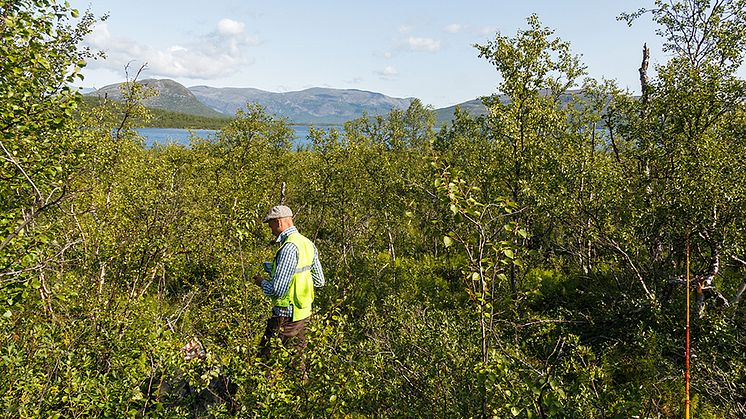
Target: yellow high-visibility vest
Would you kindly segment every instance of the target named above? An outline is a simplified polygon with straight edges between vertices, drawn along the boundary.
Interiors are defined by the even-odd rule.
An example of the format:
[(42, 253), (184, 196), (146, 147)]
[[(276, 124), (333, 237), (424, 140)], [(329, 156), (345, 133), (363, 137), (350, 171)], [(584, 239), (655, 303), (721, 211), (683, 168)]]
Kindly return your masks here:
[(314, 297), (314, 290), (312, 276), (311, 272), (315, 253), (313, 244), (308, 238), (296, 232), (289, 235), (284, 241), (282, 246), (276, 254), (273, 262), (272, 271), (273, 277), (276, 269), (277, 256), (282, 249), (287, 243), (291, 243), (296, 246), (298, 253), (298, 262), (287, 292), (281, 297), (272, 299), (272, 303), (278, 307), (288, 307), (291, 303), (293, 306), (293, 313), (292, 320), (297, 321), (308, 317), (312, 314), (311, 308)]

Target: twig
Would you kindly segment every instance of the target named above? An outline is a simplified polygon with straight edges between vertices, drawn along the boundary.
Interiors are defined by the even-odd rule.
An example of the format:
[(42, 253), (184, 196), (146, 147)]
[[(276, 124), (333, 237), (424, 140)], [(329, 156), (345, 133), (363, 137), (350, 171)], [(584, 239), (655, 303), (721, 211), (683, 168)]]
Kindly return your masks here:
[(14, 164), (21, 172), (26, 179), (31, 185), (36, 194), (37, 200), (41, 200), (42, 196), (38, 188), (33, 181), (18, 162), (14, 159), (12, 155), (9, 151), (4, 145), (2, 141), (0, 141), (0, 146), (6, 154), (8, 156), (8, 160)]
[(579, 320), (562, 320), (547, 319), (543, 320), (538, 320), (522, 324), (516, 325), (518, 329), (534, 325), (541, 324), (582, 324), (587, 323), (587, 321)]
[[(132, 106), (131, 90), (130, 92), (130, 97), (126, 98), (127, 107), (124, 115), (120, 124), (115, 131), (115, 138), (117, 141), (120, 137), (120, 133), (124, 127), (127, 121), (131, 115)], [(125, 67), (125, 73), (129, 83), (133, 85), (136, 83), (142, 71), (147, 67), (147, 63), (144, 63), (138, 70), (134, 77), (131, 81), (129, 79), (128, 70), (130, 62)]]
[[(47, 202), (43, 205), (37, 208), (33, 207), (31, 209), (31, 214), (9, 235), (5, 239), (0, 245), (0, 250), (6, 247), (9, 243), (14, 238), (43, 211), (50, 207), (58, 204), (69, 197), (71, 195), (65, 195), (65, 190), (63, 189), (62, 193), (59, 198), (51, 202)], [(47, 199), (51, 199), (51, 195), (50, 197)]]

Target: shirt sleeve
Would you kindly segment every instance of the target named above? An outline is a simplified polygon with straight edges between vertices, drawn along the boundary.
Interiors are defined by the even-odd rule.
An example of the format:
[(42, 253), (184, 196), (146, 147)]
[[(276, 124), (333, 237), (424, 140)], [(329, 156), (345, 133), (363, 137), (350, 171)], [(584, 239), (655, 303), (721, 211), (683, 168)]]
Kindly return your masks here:
[(283, 296), (287, 292), (298, 262), (298, 251), (296, 246), (292, 243), (286, 243), (279, 251), (277, 255), (275, 273), (271, 279), (262, 281), (261, 287), (265, 295), (269, 297), (275, 298)]
[(325, 279), (322, 267), (320, 261), (318, 257), (318, 251), (314, 244), (314, 256), (313, 260), (311, 273), (314, 287), (321, 287), (325, 285)]

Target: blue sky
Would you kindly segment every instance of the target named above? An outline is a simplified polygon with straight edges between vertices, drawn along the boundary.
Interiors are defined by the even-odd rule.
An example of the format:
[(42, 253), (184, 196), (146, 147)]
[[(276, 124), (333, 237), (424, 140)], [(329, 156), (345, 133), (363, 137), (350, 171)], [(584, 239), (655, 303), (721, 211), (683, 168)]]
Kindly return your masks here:
[(534, 13), (563, 40), (570, 42), (572, 50), (588, 66), (589, 77), (615, 79), (622, 88), (639, 91), (638, 72), (643, 42), (651, 47), (651, 63), (664, 63), (667, 59), (660, 49), (661, 42), (649, 17), (643, 17), (631, 27), (615, 19), (622, 12), (652, 6), (652, 1), (531, 0), (515, 1), (483, 0), (442, 1), (407, 0), (345, 1), (314, 0), (258, 1), (214, 0), (210, 1), (70, 0), (71, 5), (81, 11), (90, 8), (96, 17), (108, 13), (110, 18), (97, 26), (86, 42), (93, 47), (107, 52), (107, 59), (89, 63), (83, 87), (100, 87), (125, 80), (124, 66), (130, 62), (133, 68), (147, 61), (148, 67), (141, 78), (170, 78), (187, 86), (250, 87), (276, 92), (294, 91), (312, 87), (350, 88), (373, 91), (396, 97), (417, 97), (436, 108), (449, 106), (496, 92), (499, 77), (493, 66), (478, 57), (473, 43), (485, 44), (499, 33), (509, 36), (526, 27), (526, 17)]

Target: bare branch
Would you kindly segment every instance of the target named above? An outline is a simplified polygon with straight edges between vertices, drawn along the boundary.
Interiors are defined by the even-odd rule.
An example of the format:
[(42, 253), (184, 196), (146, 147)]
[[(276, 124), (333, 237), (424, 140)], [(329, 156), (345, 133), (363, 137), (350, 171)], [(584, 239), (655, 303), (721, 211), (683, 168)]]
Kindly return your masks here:
[(655, 299), (653, 295), (649, 290), (639, 270), (628, 253), (623, 250), (615, 241), (611, 239), (606, 238), (602, 239), (621, 255), (623, 256), (635, 274), (643, 289), (647, 297), (651, 301)]
[[(39, 207), (31, 208), (31, 214), (25, 219), (23, 223), (20, 223), (12, 233), (6, 237), (4, 241), (0, 245), (0, 251), (4, 248), (24, 229), (44, 211), (50, 207), (54, 206), (60, 203), (64, 200), (70, 197), (72, 195), (65, 195), (64, 188), (62, 192), (58, 198), (51, 202), (48, 201)], [(51, 199), (51, 195), (50, 197), (47, 199)]]
[(8, 160), (16, 166), (26, 179), (31, 185), (35, 193), (37, 200), (42, 200), (42, 195), (38, 188), (30, 177), (23, 168), (13, 156), (5, 146), (1, 140), (0, 142), (0, 146), (8, 157)]
[(741, 299), (743, 295), (746, 290), (746, 275), (745, 273), (743, 280), (740, 285), (736, 293), (731, 301), (731, 304), (735, 306), (739, 304)]
[(643, 56), (641, 66), (639, 69), (641, 88), (642, 95), (641, 102), (644, 105), (646, 105), (648, 101), (649, 91), (649, 82), (647, 73), (649, 61), (650, 51), (645, 43), (643, 46)]
[[(132, 110), (133, 106), (131, 98), (126, 98), (127, 107), (124, 115), (119, 126), (115, 132), (115, 139), (119, 140), (121, 132), (124, 128), (128, 119), (132, 116)], [(125, 67), (125, 72), (128, 83), (132, 84), (136, 83), (140, 75), (147, 67), (147, 63), (145, 63), (139, 68), (134, 77), (131, 81), (129, 79), (128, 70), (130, 62)]]

